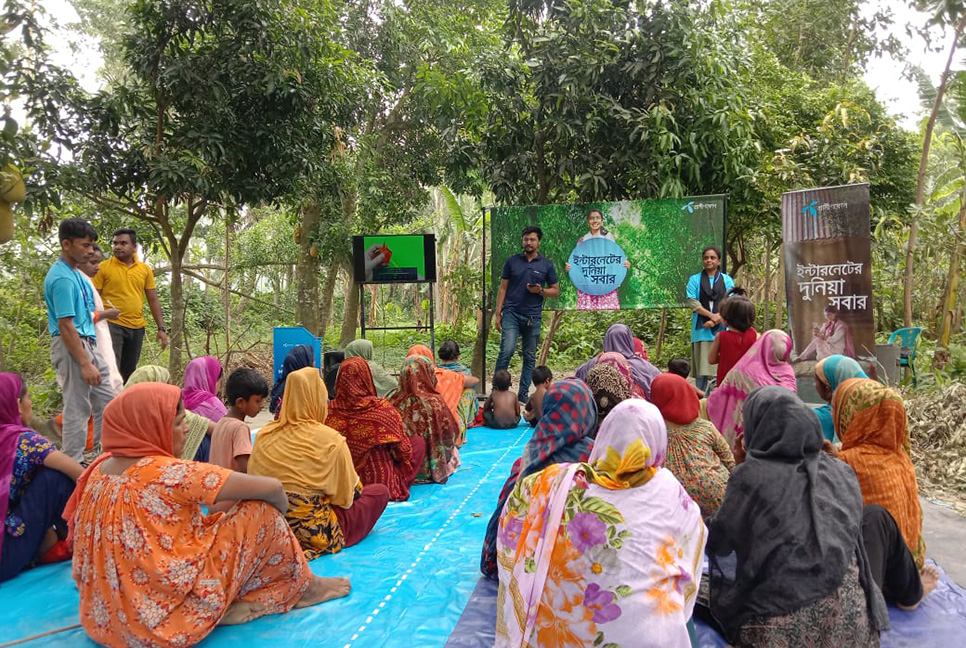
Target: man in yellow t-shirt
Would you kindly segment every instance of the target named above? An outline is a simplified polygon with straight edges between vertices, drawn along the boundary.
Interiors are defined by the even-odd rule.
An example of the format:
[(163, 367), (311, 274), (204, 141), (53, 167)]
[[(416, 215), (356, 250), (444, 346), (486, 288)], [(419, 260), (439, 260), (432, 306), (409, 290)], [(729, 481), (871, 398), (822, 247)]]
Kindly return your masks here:
[(117, 319), (108, 322), (119, 370), (125, 382), (137, 367), (142, 348), (146, 324), (143, 314), (143, 303), (146, 296), (154, 320), (158, 329), (156, 338), (163, 350), (167, 347), (168, 339), (152, 270), (148, 265), (138, 260), (136, 250), (137, 239), (135, 230), (128, 228), (115, 230), (112, 241), (113, 257), (102, 262), (99, 271), (92, 280), (107, 307), (119, 309), (120, 313)]

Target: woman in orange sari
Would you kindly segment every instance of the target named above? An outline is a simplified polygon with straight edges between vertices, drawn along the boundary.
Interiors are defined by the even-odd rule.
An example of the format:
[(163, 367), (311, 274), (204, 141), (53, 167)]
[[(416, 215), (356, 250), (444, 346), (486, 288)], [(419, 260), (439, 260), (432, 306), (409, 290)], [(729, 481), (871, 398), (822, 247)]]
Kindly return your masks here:
[(391, 501), (401, 501), (408, 499), (411, 486), (426, 455), (426, 443), (422, 437), (409, 438), (405, 432), (400, 414), (387, 399), (377, 397), (374, 382), (367, 362), (362, 357), (348, 357), (341, 363), (336, 383), (336, 398), (330, 402), (326, 424), (339, 432), (345, 437), (358, 475), (364, 484), (380, 483), (388, 487)]
[[(184, 407), (178, 387), (157, 383), (141, 383), (127, 388), (105, 408), (102, 441), (105, 452), (82, 474), (63, 514), (69, 523), (74, 547), (73, 575), (80, 594), (80, 620), (86, 632), (96, 642), (114, 648), (137, 645), (169, 648), (195, 645), (219, 625), (243, 623), (263, 615), (285, 612), (349, 594), (348, 579), (314, 577), (282, 515), (288, 505), (279, 481), (246, 475), (216, 466), (179, 459), (186, 431)], [(226, 512), (205, 516), (200, 506), (226, 500), (244, 500)]]
[(834, 426), (843, 444), (836, 456), (850, 465), (858, 478), (865, 505), (876, 504), (887, 510), (895, 520), (918, 568), (923, 569), (925, 554), (925, 545), (922, 535), (922, 513), (918, 498), (918, 487), (914, 468), (910, 456), (906, 410), (902, 398), (893, 390), (872, 379), (854, 378), (842, 382), (835, 391), (832, 402)]
[(457, 447), (461, 447), (465, 440), (467, 427), (471, 424), (478, 409), (476, 401), (476, 385), (480, 382), (479, 378), (456, 371), (439, 367), (436, 363), (432, 350), (423, 345), (414, 345), (409, 350), (406, 357), (421, 356), (430, 361), (437, 379), (437, 389), (459, 425), (460, 431)]

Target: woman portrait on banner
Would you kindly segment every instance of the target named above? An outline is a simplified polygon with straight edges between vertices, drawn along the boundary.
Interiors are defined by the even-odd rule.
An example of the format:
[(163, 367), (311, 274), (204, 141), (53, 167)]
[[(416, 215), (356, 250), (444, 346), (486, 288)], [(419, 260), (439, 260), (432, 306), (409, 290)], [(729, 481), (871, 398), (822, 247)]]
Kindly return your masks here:
[[(588, 211), (586, 218), (589, 231), (578, 239), (576, 246), (570, 256), (570, 262), (565, 264), (565, 269), (577, 289), (577, 310), (618, 310), (620, 306), (617, 292), (625, 277), (630, 264), (625, 253), (616, 242), (613, 234), (604, 227), (604, 219), (601, 210), (594, 208)], [(624, 259), (618, 263), (624, 269), (609, 268), (605, 265), (598, 265), (596, 260), (593, 265), (585, 266), (581, 263), (570, 263), (577, 258), (592, 256), (598, 259), (604, 257), (613, 257), (619, 254)], [(605, 277), (614, 277), (613, 283), (600, 284), (599, 281), (606, 281)], [(600, 244), (600, 240), (608, 241), (614, 245)], [(613, 290), (602, 292), (612, 284)], [(595, 291), (587, 292), (595, 286), (599, 286)], [(599, 274), (588, 274), (592, 271)]]
[(813, 323), (812, 332), (813, 336), (811, 341), (801, 353), (791, 359), (792, 363), (810, 360), (821, 360), (833, 355), (841, 355), (851, 358), (856, 357), (848, 324), (840, 319), (838, 307), (830, 303), (823, 309), (826, 321), (820, 328), (817, 323)]
[(716, 366), (709, 362), (709, 353), (716, 335), (721, 329), (723, 320), (718, 312), (720, 305), (734, 285), (733, 278), (720, 271), (721, 253), (717, 247), (707, 245), (702, 252), (703, 271), (689, 278), (686, 290), (687, 305), (693, 310), (691, 332), (692, 354), (692, 374), (697, 388), (710, 395), (709, 382), (716, 374)]

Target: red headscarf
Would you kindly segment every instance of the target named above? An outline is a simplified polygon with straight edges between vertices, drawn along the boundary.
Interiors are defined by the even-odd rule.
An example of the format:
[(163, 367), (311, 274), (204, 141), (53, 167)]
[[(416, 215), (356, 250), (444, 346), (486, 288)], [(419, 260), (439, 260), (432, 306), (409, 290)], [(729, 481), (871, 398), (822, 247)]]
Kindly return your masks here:
[(173, 457), (173, 426), (181, 396), (181, 389), (164, 383), (136, 383), (126, 388), (107, 405), (103, 415), (102, 446), (104, 451), (83, 473), (77, 481), (75, 489), (64, 510), (64, 519), (68, 522), (72, 539), (75, 514), (92, 471), (109, 457), (139, 458), (149, 456)]
[(330, 402), (326, 424), (344, 435), (356, 468), (360, 471), (367, 461), (367, 454), (372, 448), (383, 445), (395, 446), (397, 456), (404, 459), (402, 469), (405, 473), (413, 468), (410, 462), (412, 451), (411, 443), (403, 428), (401, 415), (388, 400), (377, 396), (370, 369), (365, 359), (358, 357), (348, 357), (340, 364), (336, 384), (336, 398)]
[(459, 420), (458, 406), (463, 393), (465, 376), (463, 373), (441, 368), (436, 365), (433, 353), (429, 348), (423, 345), (414, 345), (409, 349), (407, 357), (422, 356), (429, 360), (433, 367), (437, 382), (436, 388), (455, 418)]
[(667, 420), (680, 425), (688, 424), (698, 418), (700, 411), (700, 402), (694, 389), (686, 379), (678, 375), (669, 373), (662, 373), (653, 380), (651, 387), (651, 402), (659, 408), (663, 417)]

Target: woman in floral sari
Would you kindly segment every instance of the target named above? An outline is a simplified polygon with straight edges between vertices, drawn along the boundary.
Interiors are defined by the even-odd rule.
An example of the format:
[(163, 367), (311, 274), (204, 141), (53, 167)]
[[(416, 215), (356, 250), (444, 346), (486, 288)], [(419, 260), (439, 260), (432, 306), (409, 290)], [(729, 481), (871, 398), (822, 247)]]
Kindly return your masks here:
[(330, 402), (326, 424), (345, 436), (357, 473), (365, 484), (379, 483), (388, 487), (391, 501), (408, 500), (410, 488), (426, 455), (426, 444), (422, 437), (409, 438), (405, 432), (400, 414), (387, 399), (377, 397), (368, 364), (362, 357), (348, 357), (341, 363), (336, 383), (336, 398)]
[(840, 384), (852, 378), (869, 378), (856, 360), (842, 355), (833, 355), (822, 359), (815, 364), (815, 387), (818, 394), (827, 404), (814, 410), (820, 421), (824, 438), (831, 442), (840, 442), (835, 430), (831, 404), (835, 392)]
[(723, 382), (707, 397), (707, 412), (716, 429), (722, 434), (734, 453), (737, 439), (743, 433), (743, 405), (748, 396), (757, 388), (770, 385), (778, 385), (794, 392), (796, 388), (795, 372), (788, 361), (792, 346), (792, 340), (786, 332), (775, 329), (765, 332), (744, 355), (726, 376)]
[(858, 478), (864, 504), (878, 504), (887, 510), (895, 520), (918, 568), (923, 569), (926, 548), (922, 535), (922, 513), (918, 497), (918, 488), (915, 471), (910, 456), (907, 416), (902, 398), (893, 390), (872, 379), (853, 378), (845, 381), (836, 389), (833, 399), (833, 412), (835, 428), (843, 442), (837, 457), (850, 465)]
[(436, 378), (431, 361), (420, 355), (407, 357), (403, 363), (400, 375), (398, 392), (391, 397), (390, 402), (400, 413), (406, 434), (411, 438), (424, 438), (426, 449), (425, 459), (420, 466), (415, 481), (424, 483), (428, 482), (445, 483), (450, 475), (460, 466), (457, 442), (459, 438), (459, 426), (455, 418), (436, 388)]
[(343, 436), (325, 424), (327, 418), (328, 396), (324, 383), (316, 367), (306, 367), (290, 374), (287, 378), (278, 420), (264, 425), (258, 433), (248, 464), (248, 474), (274, 477), (283, 483), (289, 506), (285, 516), (309, 561), (325, 554), (336, 553), (359, 542), (371, 531), (389, 501), (389, 489), (381, 484), (362, 485), (354, 468), (351, 455)]
[(706, 532), (698, 508), (670, 472), (661, 467), (665, 457), (666, 441), (664, 422), (656, 407), (638, 398), (619, 403), (603, 423), (588, 464), (557, 464), (519, 481), (509, 497), (500, 520), (497, 551), (500, 585), (497, 606), (496, 648), (615, 646), (689, 648), (691, 644), (687, 627), (696, 599)]
[(499, 520), (508, 496), (519, 480), (556, 463), (586, 461), (594, 444), (593, 435), (596, 431), (597, 414), (593, 391), (580, 379), (565, 379), (553, 383), (544, 396), (541, 417), (530, 439), (524, 448), (522, 457), (515, 462), (499, 496), (497, 505), (487, 526), (481, 558), (481, 573), (494, 580), (497, 576), (496, 550)]
[[(171, 648), (196, 645), (218, 625), (243, 623), (263, 615), (280, 613), (349, 594), (348, 579), (314, 577), (283, 517), (287, 502), (279, 481), (240, 473), (217, 466), (176, 459), (182, 452), (185, 412), (178, 387), (157, 383), (142, 383), (127, 388), (105, 408), (102, 440), (104, 452), (81, 476), (63, 515), (70, 525), (74, 548), (73, 575), (80, 596), (79, 621), (95, 642), (114, 648), (137, 646)], [(244, 500), (226, 512), (204, 515), (201, 506), (229, 500)]]
[(436, 388), (452, 413), (459, 426), (459, 437), (457, 441), (457, 447), (461, 447), (466, 438), (466, 428), (471, 424), (478, 409), (476, 399), (476, 385), (481, 381), (472, 375), (459, 371), (443, 368), (435, 364), (435, 359), (431, 350), (423, 345), (414, 345), (409, 349), (407, 357), (421, 356), (429, 360), (433, 368), (437, 381)]
[(651, 381), (660, 373), (659, 369), (635, 352), (634, 339), (630, 329), (627, 325), (620, 323), (614, 323), (606, 332), (603, 345), (604, 352), (576, 369), (576, 376), (584, 381), (590, 369), (607, 353), (616, 353), (622, 355), (629, 364), (636, 389), (635, 393), (649, 399)]

